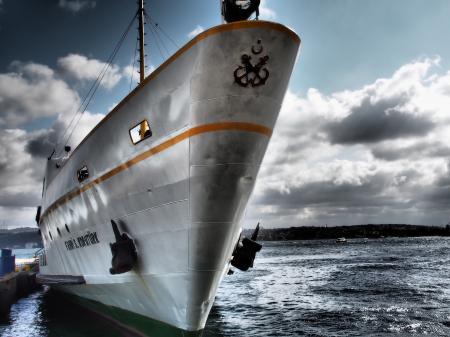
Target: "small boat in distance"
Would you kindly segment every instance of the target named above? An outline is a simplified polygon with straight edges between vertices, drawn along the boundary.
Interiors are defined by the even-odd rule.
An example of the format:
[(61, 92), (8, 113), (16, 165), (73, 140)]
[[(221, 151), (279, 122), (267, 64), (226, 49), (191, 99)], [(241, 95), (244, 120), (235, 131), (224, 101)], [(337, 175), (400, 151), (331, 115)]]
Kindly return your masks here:
[(140, 0), (136, 16), (139, 20), (140, 44), (140, 84), (99, 122), (74, 150), (65, 142), (48, 159), (40, 206), (36, 218), (46, 250), (40, 258), (39, 282), (73, 295), (82, 303), (126, 326), (152, 336), (197, 336), (204, 327), (221, 281), (232, 265), (242, 270), (252, 267), (255, 254), (261, 247), (256, 241), (258, 228), (251, 239), (241, 239), (241, 221), (280, 110), (299, 49), (300, 39), (292, 30), (278, 23), (247, 19), (258, 10), (259, 0), (238, 1), (224, 0), (222, 11), (225, 23), (206, 30), (195, 37), (145, 78), (144, 53), (144, 3)]
[(345, 243), (347, 242), (347, 241), (345, 237), (341, 237), (336, 239), (336, 243), (342, 243), (340, 244)]

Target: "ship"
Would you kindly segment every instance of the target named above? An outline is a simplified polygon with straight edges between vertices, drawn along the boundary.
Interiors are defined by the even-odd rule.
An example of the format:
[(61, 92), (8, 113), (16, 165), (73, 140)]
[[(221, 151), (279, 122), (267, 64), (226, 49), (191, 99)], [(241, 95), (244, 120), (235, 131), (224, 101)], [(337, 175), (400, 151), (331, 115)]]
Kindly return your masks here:
[(258, 12), (259, 0), (243, 1), (222, 0), (223, 22), (198, 34), (146, 77), (144, 65), (144, 2), (139, 0), (136, 18), (139, 22), (140, 46), (140, 83), (98, 123), (74, 149), (63, 143), (64, 155), (58, 156), (58, 148), (48, 158), (42, 190), (42, 202), (35, 217), (45, 246), (39, 261), (38, 281), (66, 294), (118, 323), (149, 335), (198, 336), (203, 330), (221, 280), (232, 272), (232, 266), (242, 270), (251, 269), (256, 254), (262, 247), (257, 241), (257, 228), (251, 238), (241, 238), (243, 216), (276, 122), (298, 54), (300, 39), (296, 33), (282, 24), (249, 18)]

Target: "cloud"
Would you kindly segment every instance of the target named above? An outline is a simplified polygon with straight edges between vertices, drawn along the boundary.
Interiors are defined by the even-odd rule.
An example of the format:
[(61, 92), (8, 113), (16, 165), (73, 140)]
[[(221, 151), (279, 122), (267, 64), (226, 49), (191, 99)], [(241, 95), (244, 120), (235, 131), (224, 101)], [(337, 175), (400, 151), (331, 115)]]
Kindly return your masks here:
[(433, 129), (434, 123), (424, 116), (418, 116), (412, 113), (401, 111), (400, 107), (407, 98), (402, 97), (383, 99), (373, 102), (368, 95), (362, 100), (361, 104), (351, 109), (350, 114), (341, 120), (334, 122), (330, 122), (325, 128), (331, 142), (344, 144), (361, 143), (370, 143), (377, 142), (388, 139), (394, 139), (404, 137), (411, 137), (420, 135), (424, 135)]
[[(29, 132), (19, 129), (0, 129), (0, 143), (9, 145), (0, 147), (0, 218), (5, 220), (10, 227), (25, 226), (33, 226), (36, 206), (40, 204), (42, 183), (46, 161), (54, 146), (54, 141), (64, 129), (65, 125), (60, 118), (51, 129)], [(85, 113), (69, 143), (74, 148), (104, 116), (100, 114)]]
[(24, 130), (14, 129), (0, 129), (0, 143), (9, 145), (0, 147), (0, 218), (7, 223), (10, 227), (21, 226), (28, 226), (33, 225), (33, 215), (27, 218), (35, 209), (39, 202), (45, 161), (41, 160), (37, 160), (25, 151), (25, 149), (28, 139), (28, 135)]
[(276, 12), (268, 6), (268, 1), (266, 0), (262, 0), (259, 9), (261, 18), (266, 20), (275, 19), (276, 17)]
[(383, 144), (372, 147), (371, 150), (372, 154), (378, 159), (389, 161), (393, 161), (405, 159), (410, 159), (418, 160), (426, 158), (440, 157), (445, 158), (450, 158), (450, 146), (444, 144), (438, 141), (421, 141), (411, 143), (413, 144), (397, 146), (393, 144)]
[[(10, 227), (23, 226), (32, 226), (34, 221), (35, 207), (40, 203), (42, 182), (46, 160), (52, 150), (57, 139), (60, 138), (79, 104), (79, 95), (58, 77), (56, 72), (47, 66), (35, 63), (28, 63), (14, 62), (11, 66), (12, 71), (0, 74), (0, 143), (4, 145), (0, 147), (0, 216)], [(104, 116), (99, 114), (86, 111), (78, 124), (70, 141), (70, 146), (75, 147), (84, 137)], [(42, 118), (54, 118), (56, 123), (49, 129), (25, 131), (33, 122)]]
[(188, 38), (192, 39), (193, 38), (204, 31), (204, 28), (202, 26), (198, 25), (192, 30), (192, 31), (187, 34)]
[(42, 118), (53, 117), (60, 113), (64, 114), (75, 111), (79, 103), (79, 98), (76, 92), (72, 91), (67, 84), (56, 76), (54, 71), (47, 66), (34, 63), (27, 63), (13, 62), (11, 66), (12, 72), (0, 74), (0, 127), (4, 128), (22, 126), (32, 121)]
[(10, 229), (21, 227), (30, 227), (34, 226), (33, 222), (36, 214), (36, 207), (1, 207), (0, 205), (0, 210), (1, 224), (6, 227)]
[[(92, 81), (96, 80), (101, 72), (106, 68), (107, 63), (94, 59), (90, 59), (85, 56), (77, 54), (71, 54), (58, 59), (58, 66), (62, 73), (70, 78), (83, 81), (85, 80)], [(105, 88), (110, 89), (117, 85), (123, 76), (120, 68), (116, 65), (111, 65), (108, 69), (103, 78), (101, 84)]]
[[(132, 77), (134, 82), (139, 82), (139, 72), (138, 74), (139, 69), (139, 65), (137, 63), (134, 67), (132, 64), (124, 67), (122, 73), (124, 78), (128, 81), (129, 81)], [(147, 68), (145, 74), (147, 76), (149, 75), (156, 69), (154, 65), (150, 64), (151, 65), (147, 65)]]
[[(73, 129), (73, 125), (67, 133), (66, 129), (70, 122), (72, 116), (68, 115), (59, 115), (57, 119), (51, 128), (46, 130), (38, 130), (29, 134), (28, 140), (25, 148), (26, 152), (37, 158), (47, 158), (52, 152), (55, 146), (58, 141), (63, 141), (62, 137), (64, 136), (64, 140), (67, 140), (67, 144), (73, 149), (79, 144), (92, 129), (96, 125), (101, 121), (105, 115), (97, 113), (92, 113), (86, 110), (81, 118), (80, 118), (72, 135), (68, 138)], [(60, 143), (59, 146), (66, 145)]]
[(73, 13), (77, 13), (83, 10), (88, 9), (94, 9), (96, 6), (96, 1), (92, 1), (84, 0), (86, 1), (80, 0), (59, 0), (59, 7), (69, 11)]
[(437, 224), (449, 222), (448, 204), (450, 188), (443, 182), (450, 182), (449, 158), (450, 152), (450, 121), (448, 110), (450, 103), (450, 71), (444, 72), (439, 65), (439, 58), (426, 58), (403, 65), (389, 77), (379, 79), (356, 90), (347, 90), (326, 95), (311, 87), (304, 96), (288, 91), (284, 101), (274, 133), (260, 171), (254, 193), (244, 223), (253, 225), (261, 219), (267, 226), (328, 225), (386, 222)]

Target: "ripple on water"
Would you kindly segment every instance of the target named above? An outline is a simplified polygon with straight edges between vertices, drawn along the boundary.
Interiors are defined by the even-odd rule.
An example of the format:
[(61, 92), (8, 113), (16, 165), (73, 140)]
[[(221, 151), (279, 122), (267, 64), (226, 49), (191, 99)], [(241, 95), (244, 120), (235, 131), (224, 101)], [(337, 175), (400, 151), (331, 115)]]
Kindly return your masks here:
[[(367, 245), (351, 241), (345, 245), (336, 245), (332, 240), (265, 243), (252, 271), (246, 273), (238, 272), (225, 278), (220, 288), (205, 329), (204, 337), (270, 337), (274, 336), (287, 337), (306, 336), (310, 337), (393, 336), (450, 336), (450, 240), (441, 238), (396, 239), (370, 240)], [(42, 291), (18, 302), (13, 308), (9, 324), (0, 324), (0, 337), (29, 336), (36, 337), (121, 336), (118, 332), (90, 317), (79, 309), (66, 305), (48, 291)]]
[(221, 315), (211, 315), (204, 337), (222, 336), (242, 336), (250, 330), (252, 336), (383, 336), (394, 334), (398, 336), (450, 336), (450, 281), (450, 267), (439, 268), (441, 261), (450, 261), (449, 239), (429, 238), (400, 239), (374, 240), (365, 245), (358, 244), (334, 245), (331, 241), (299, 242), (286, 244), (278, 243), (265, 243), (261, 257), (256, 261), (255, 270), (246, 274), (237, 272), (232, 276), (225, 279), (220, 289), (213, 311)]

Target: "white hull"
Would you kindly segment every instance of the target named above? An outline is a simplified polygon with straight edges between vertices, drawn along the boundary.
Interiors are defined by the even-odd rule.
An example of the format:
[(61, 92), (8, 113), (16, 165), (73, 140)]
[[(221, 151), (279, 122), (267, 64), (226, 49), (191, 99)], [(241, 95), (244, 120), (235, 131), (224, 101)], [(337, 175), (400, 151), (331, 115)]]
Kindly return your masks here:
[[(299, 43), (297, 35), (280, 25), (261, 21), (246, 21), (216, 27), (202, 33), (178, 52), (144, 81), (139, 87), (119, 104), (87, 137), (59, 169), (51, 159), (48, 164), (40, 225), (47, 256), (47, 266), (41, 268), (41, 274), (83, 276), (87, 284), (59, 287), (64, 291), (161, 321), (184, 330), (197, 331), (203, 328), (214, 300), (217, 288), (228, 267), (241, 227), (240, 223), (279, 112), (297, 54)], [(257, 40), (261, 40), (264, 49), (261, 55), (269, 55), (266, 67), (271, 73), (264, 86), (243, 87), (236, 83), (233, 74), (244, 53), (250, 54)], [(115, 219), (121, 229), (134, 239), (138, 252), (138, 264), (132, 271), (118, 275), (110, 275), (111, 255), (110, 243), (115, 241), (110, 219)], [(153, 136), (135, 145), (130, 141), (128, 130), (144, 119), (149, 121)], [(87, 164), (90, 178), (80, 184), (76, 177), (76, 171)], [(84, 235), (88, 242), (78, 241)], [(254, 64), (260, 56), (253, 56)], [(96, 239), (87, 235), (96, 233)]]

